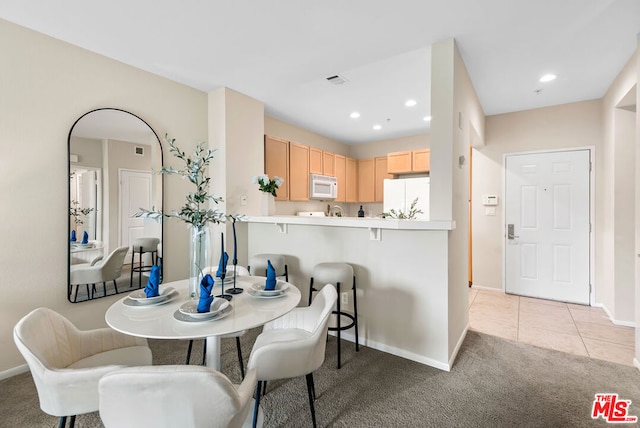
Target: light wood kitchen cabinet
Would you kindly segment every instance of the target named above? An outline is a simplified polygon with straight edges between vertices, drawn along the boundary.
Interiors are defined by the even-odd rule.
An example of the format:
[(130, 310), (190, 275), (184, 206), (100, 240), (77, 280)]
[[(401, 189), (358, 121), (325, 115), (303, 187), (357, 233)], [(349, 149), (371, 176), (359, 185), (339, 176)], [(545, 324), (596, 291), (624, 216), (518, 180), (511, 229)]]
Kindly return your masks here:
[(323, 151), (309, 146), (309, 173), (318, 174), (323, 174)]
[(334, 163), (335, 175), (337, 179), (337, 196), (334, 202), (345, 202), (346, 198), (346, 160), (345, 156), (340, 155), (336, 154), (334, 157)]
[(289, 188), (289, 200), (294, 201), (305, 201), (309, 200), (309, 159), (310, 151), (308, 146), (306, 146), (292, 142), (289, 142), (289, 175), (290, 179)]
[(345, 184), (346, 182), (345, 202), (358, 202), (358, 179), (357, 160), (350, 158), (345, 158), (346, 168), (346, 175)]
[(335, 154), (327, 151), (322, 151), (323, 159), (323, 174), (329, 176), (336, 176), (335, 171)]
[(265, 172), (271, 179), (275, 176), (283, 178), (283, 182), (276, 192), (277, 196), (274, 200), (288, 200), (289, 196), (289, 145), (288, 141), (272, 137), (265, 135), (264, 146), (264, 158)]
[(412, 151), (403, 151), (401, 152), (395, 152), (387, 154), (387, 169), (390, 174), (395, 174), (408, 173), (412, 172)]
[(366, 203), (369, 202), (374, 202), (375, 198), (375, 187), (374, 183), (375, 179), (375, 166), (373, 157), (370, 159), (362, 159), (358, 160), (358, 201)]
[(393, 174), (429, 172), (430, 168), (430, 149), (420, 149), (422, 150), (407, 151), (388, 153), (387, 158), (387, 167), (388, 173)]
[(374, 168), (374, 177), (375, 189), (374, 193), (375, 197), (375, 202), (384, 202), (384, 179), (393, 179), (393, 175), (388, 173), (387, 168), (387, 163), (388, 161), (386, 155), (381, 157), (376, 157), (374, 160), (375, 165)]
[(412, 153), (412, 172), (430, 172), (430, 149), (425, 149), (423, 150), (414, 150)]

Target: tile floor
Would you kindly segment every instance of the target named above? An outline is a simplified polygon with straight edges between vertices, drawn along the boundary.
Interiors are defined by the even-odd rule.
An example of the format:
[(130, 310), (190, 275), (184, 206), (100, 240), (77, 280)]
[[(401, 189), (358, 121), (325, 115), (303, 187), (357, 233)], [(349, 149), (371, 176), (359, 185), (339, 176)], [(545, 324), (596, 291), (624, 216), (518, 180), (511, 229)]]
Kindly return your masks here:
[(635, 350), (634, 328), (619, 326), (612, 323), (601, 308), (510, 295), (497, 291), (469, 288), (469, 314), (470, 328), (476, 331), (532, 345), (632, 366)]

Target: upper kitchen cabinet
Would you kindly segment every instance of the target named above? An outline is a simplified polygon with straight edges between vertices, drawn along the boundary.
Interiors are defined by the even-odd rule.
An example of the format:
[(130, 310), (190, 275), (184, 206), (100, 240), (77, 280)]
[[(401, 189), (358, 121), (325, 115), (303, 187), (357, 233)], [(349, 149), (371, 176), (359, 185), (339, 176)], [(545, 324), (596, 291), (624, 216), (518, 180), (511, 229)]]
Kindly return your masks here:
[(376, 157), (374, 160), (374, 179), (375, 187), (374, 192), (375, 198), (375, 202), (384, 202), (384, 179), (393, 179), (393, 175), (388, 173), (388, 160), (386, 156)]
[(430, 154), (429, 149), (420, 149), (422, 150), (406, 151), (389, 153), (387, 156), (387, 170), (389, 174), (395, 174), (416, 173), (429, 172)]
[(400, 152), (387, 153), (387, 168), (389, 173), (394, 174), (408, 173), (412, 172), (412, 155), (411, 151), (404, 151)]
[(335, 202), (346, 202), (346, 160), (345, 156), (340, 155), (336, 154), (334, 157), (334, 163), (335, 175), (337, 179), (337, 196)]
[(283, 182), (277, 191), (277, 196), (274, 200), (289, 200), (289, 145), (288, 141), (265, 135), (264, 147), (265, 165), (265, 172), (271, 179), (275, 176), (283, 178)]
[(345, 202), (358, 202), (358, 177), (357, 160), (350, 158), (346, 158), (346, 177)]
[(323, 159), (323, 170), (322, 174), (329, 176), (336, 176), (335, 167), (335, 154), (330, 152), (322, 151)]
[(375, 187), (374, 183), (375, 179), (374, 162), (374, 158), (369, 159), (362, 159), (358, 160), (358, 202), (374, 202), (375, 198)]
[(323, 174), (323, 151), (317, 148), (309, 147), (309, 173), (316, 174)]
[(309, 171), (310, 147), (292, 142), (289, 142), (289, 176), (290, 180), (289, 187), (289, 200), (294, 201), (309, 201)]
[(424, 149), (422, 150), (414, 150), (412, 153), (412, 172), (430, 172), (430, 149)]

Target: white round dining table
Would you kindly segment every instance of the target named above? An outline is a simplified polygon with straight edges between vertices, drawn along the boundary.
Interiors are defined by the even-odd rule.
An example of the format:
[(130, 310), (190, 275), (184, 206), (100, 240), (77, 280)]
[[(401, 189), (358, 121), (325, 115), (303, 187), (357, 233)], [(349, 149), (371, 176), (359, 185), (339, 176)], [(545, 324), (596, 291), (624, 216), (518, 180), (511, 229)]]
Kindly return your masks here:
[[(190, 301), (187, 280), (160, 284), (160, 292), (169, 287), (174, 288), (177, 292), (170, 301), (156, 305), (148, 305), (132, 306), (128, 296), (118, 300), (107, 311), (105, 315), (106, 323), (115, 330), (129, 335), (154, 339), (193, 339), (206, 338), (206, 365), (216, 370), (220, 370), (220, 336), (260, 326), (287, 313), (297, 306), (301, 298), (300, 291), (291, 283), (282, 297), (267, 298), (250, 295), (247, 291), (254, 283), (264, 283), (265, 277), (237, 276), (235, 285), (244, 289), (243, 293), (234, 295), (230, 302), (232, 309), (226, 317), (200, 321), (185, 321), (179, 310), (182, 305)], [(220, 295), (220, 281), (216, 279), (212, 295)], [(229, 283), (225, 282), (224, 287), (229, 288)]]

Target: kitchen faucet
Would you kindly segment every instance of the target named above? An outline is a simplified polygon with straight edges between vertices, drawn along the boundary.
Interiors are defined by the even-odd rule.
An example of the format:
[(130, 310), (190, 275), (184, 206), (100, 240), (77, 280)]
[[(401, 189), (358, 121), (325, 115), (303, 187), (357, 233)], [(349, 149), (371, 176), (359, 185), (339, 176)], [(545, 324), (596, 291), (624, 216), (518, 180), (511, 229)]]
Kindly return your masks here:
[(343, 209), (339, 205), (334, 205), (330, 210), (329, 212), (329, 216), (333, 216), (334, 214), (333, 214), (335, 210), (339, 210), (335, 215), (337, 217), (342, 217), (343, 215)]

